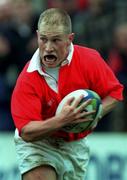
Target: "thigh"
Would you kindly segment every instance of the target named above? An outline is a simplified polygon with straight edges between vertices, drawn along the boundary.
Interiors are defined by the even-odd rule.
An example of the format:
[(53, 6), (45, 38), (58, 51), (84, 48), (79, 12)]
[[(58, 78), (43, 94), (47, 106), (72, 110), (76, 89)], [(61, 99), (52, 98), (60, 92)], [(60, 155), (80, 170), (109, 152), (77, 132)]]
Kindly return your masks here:
[(22, 175), (22, 180), (57, 180), (57, 175), (54, 168), (50, 166), (46, 165), (42, 165), (44, 166), (37, 167), (27, 172)]
[(71, 142), (68, 144), (66, 144), (66, 147), (63, 147), (66, 149), (66, 153), (64, 150), (65, 158), (65, 163), (66, 171), (64, 172), (63, 179), (66, 180), (84, 180), (86, 175), (89, 161), (89, 155), (90, 157), (89, 150), (89, 146), (88, 146), (86, 138), (82, 139), (77, 141)]

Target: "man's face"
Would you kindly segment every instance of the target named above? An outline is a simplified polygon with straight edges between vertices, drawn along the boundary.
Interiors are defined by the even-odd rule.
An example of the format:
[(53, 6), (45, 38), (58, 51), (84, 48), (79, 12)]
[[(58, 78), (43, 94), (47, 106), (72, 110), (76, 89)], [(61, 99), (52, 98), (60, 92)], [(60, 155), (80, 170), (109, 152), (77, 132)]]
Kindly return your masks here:
[(57, 66), (61, 64), (61, 62), (65, 60), (68, 55), (69, 51), (69, 48), (71, 43), (73, 39), (74, 34), (65, 34), (62, 27), (60, 26), (52, 26), (52, 27), (49, 25), (41, 24), (41, 27), (39, 31), (37, 31), (38, 38), (38, 42), (40, 54), (42, 64), (46, 67), (51, 68), (57, 67)]

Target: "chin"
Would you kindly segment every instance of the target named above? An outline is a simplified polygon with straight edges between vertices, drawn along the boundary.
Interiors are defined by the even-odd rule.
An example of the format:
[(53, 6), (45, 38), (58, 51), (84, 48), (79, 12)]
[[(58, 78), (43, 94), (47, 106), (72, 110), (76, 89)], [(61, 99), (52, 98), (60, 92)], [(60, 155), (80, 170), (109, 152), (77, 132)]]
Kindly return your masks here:
[(57, 64), (49, 64), (47, 65), (46, 63), (45, 67), (50, 68), (54, 68), (58, 66)]

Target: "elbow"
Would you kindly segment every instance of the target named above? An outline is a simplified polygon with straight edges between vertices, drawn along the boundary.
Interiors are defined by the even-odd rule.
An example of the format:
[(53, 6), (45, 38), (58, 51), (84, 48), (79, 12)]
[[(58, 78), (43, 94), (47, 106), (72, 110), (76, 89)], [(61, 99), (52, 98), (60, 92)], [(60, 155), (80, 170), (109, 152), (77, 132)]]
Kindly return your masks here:
[(21, 132), (21, 135), (20, 135), (23, 140), (27, 142), (33, 142), (34, 140), (34, 139), (31, 134), (32, 133), (28, 132), (26, 128), (23, 128)]

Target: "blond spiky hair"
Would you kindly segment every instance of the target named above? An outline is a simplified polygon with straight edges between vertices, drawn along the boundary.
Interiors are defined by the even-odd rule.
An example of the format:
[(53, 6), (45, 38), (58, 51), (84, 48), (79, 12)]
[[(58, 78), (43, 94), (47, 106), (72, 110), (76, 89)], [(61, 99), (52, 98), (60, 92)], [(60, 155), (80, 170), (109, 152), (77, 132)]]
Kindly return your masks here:
[(50, 25), (51, 27), (55, 25), (56, 27), (59, 26), (63, 26), (64, 32), (64, 33), (69, 34), (72, 32), (72, 25), (70, 16), (67, 13), (67, 12), (61, 9), (55, 8), (51, 8), (46, 10), (40, 15), (40, 17), (38, 23), (38, 29), (39, 31), (42, 23), (42, 22), (46, 25)]

